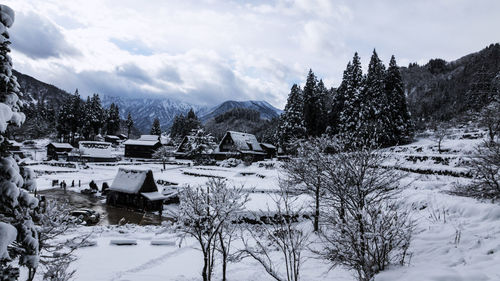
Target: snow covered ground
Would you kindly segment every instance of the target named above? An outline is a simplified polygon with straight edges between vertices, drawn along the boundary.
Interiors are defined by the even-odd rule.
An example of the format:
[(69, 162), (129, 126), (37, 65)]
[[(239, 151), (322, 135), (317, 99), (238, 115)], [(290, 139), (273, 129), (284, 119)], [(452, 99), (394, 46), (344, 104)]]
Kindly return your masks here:
[[(414, 143), (393, 148), (397, 164), (413, 169), (404, 181), (405, 187), (401, 195), (402, 202), (409, 208), (417, 224), (410, 249), (411, 257), (409, 266), (391, 268), (375, 277), (377, 281), (408, 280), (500, 280), (500, 205), (496, 203), (482, 202), (475, 199), (460, 197), (445, 192), (457, 185), (467, 183), (470, 178), (451, 173), (446, 175), (438, 171), (463, 171), (467, 156), (481, 140), (462, 138), (463, 132), (457, 132), (442, 142), (443, 153), (437, 152), (437, 143), (429, 138), (420, 139)], [(177, 235), (165, 231), (164, 227), (150, 225), (146, 226), (127, 225), (113, 226), (79, 227), (73, 236), (92, 231), (96, 246), (81, 249), (77, 251), (79, 259), (74, 265), (77, 280), (201, 280), (202, 255), (196, 248), (195, 242), (189, 238), (180, 244)], [(268, 169), (255, 164), (249, 167), (224, 168), (211, 166), (203, 167), (188, 167), (184, 165), (168, 165), (166, 171), (161, 171), (163, 165), (144, 163), (141, 167), (152, 168), (155, 178), (175, 183), (195, 185), (201, 184), (213, 176), (225, 178), (232, 184), (254, 191), (246, 208), (252, 211), (268, 208), (273, 193), (277, 188), (280, 175), (278, 168)], [(102, 182), (111, 183), (119, 166), (106, 166), (88, 163), (88, 168), (80, 167), (73, 168), (38, 165), (32, 166), (41, 173), (37, 180), (39, 189), (49, 189), (53, 179), (65, 180), (69, 186), (72, 180), (81, 181), (81, 187), (69, 188), (78, 191), (86, 187), (92, 178), (100, 186)], [(341, 268), (329, 271), (329, 265), (315, 258), (312, 253), (306, 252), (307, 259), (301, 270), (303, 280), (355, 280), (351, 273)], [(254, 260), (246, 258), (237, 263), (230, 264), (228, 270), (229, 280), (272, 280)], [(137, 239), (137, 245), (131, 246), (109, 245), (112, 239)], [(154, 240), (176, 241), (176, 246), (154, 246), (149, 243)], [(216, 264), (215, 281), (220, 278), (220, 268)], [(120, 163), (122, 168), (132, 163)], [(42, 171), (56, 172), (51, 175)]]

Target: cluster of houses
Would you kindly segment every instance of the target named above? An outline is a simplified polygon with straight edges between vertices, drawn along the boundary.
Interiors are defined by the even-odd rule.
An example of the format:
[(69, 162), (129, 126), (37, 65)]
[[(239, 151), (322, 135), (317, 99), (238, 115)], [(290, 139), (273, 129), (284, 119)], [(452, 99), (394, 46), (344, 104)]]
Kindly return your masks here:
[[(155, 135), (143, 135), (138, 139), (130, 139), (126, 140), (124, 135), (120, 136), (108, 136), (104, 137), (104, 141), (80, 141), (78, 149), (67, 143), (51, 143), (47, 145), (47, 160), (54, 160), (80, 161), (93, 162), (108, 162), (117, 161), (117, 157), (112, 153), (113, 147), (120, 144), (124, 144), (124, 157), (129, 158), (135, 158), (152, 159), (155, 152), (163, 145), (159, 136)], [(210, 157), (216, 160), (221, 160), (232, 158), (248, 159), (252, 161), (258, 161), (276, 156), (277, 150), (274, 145), (266, 143), (259, 143), (255, 135), (246, 133), (232, 131), (228, 131), (221, 140), (219, 144), (210, 145), (202, 152), (205, 156)], [(182, 159), (188, 158), (188, 154), (192, 147), (196, 145), (197, 139), (195, 136), (186, 136), (174, 151), (174, 157)]]

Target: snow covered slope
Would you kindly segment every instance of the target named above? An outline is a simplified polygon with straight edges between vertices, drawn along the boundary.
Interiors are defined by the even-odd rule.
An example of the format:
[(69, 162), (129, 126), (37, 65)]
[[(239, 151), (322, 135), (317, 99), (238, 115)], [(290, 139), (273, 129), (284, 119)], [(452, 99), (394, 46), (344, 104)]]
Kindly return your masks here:
[(266, 101), (234, 101), (230, 100), (222, 103), (222, 104), (216, 106), (209, 110), (207, 114), (201, 116), (200, 118), (203, 123), (208, 120), (226, 112), (234, 108), (243, 108), (252, 109), (260, 112), (260, 118), (268, 120), (278, 116), (282, 113), (282, 110), (278, 109), (274, 107)]

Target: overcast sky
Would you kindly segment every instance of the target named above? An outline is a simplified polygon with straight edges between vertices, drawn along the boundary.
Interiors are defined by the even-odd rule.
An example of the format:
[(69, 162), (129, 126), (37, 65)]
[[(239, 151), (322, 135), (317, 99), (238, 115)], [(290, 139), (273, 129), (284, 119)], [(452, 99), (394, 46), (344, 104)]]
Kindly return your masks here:
[(108, 95), (145, 96), (165, 96), (197, 104), (214, 104), (228, 99), (239, 100), (265, 100), (282, 109), (292, 83), (303, 83), (309, 67), (330, 87), (337, 87), (346, 65), (356, 50), (360, 53), (365, 68), (374, 47), (387, 65), (391, 54), (395, 55), (399, 65), (406, 65), (410, 62), (424, 63), (435, 57), (453, 60), (499, 41), (500, 15), (500, 0), (426, 0), (412, 1), (390, 0), (364, 1), (292, 0), (223, 1), (213, 0), (142, 0), (70, 0), (11, 0), (3, 2), (16, 11), (16, 20), (10, 31), (12, 42), (14, 68), (22, 72), (71, 92), (78, 88), (83, 97), (95, 92)]

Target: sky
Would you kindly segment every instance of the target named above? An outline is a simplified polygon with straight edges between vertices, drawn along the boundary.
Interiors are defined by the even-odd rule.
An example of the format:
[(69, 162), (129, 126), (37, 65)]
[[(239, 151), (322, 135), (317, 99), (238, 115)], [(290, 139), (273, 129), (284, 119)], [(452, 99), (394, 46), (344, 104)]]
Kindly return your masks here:
[(194, 104), (211, 105), (227, 100), (264, 100), (279, 108), (283, 108), (293, 83), (303, 84), (310, 68), (329, 87), (337, 87), (347, 63), (356, 51), (360, 54), (365, 69), (374, 48), (386, 65), (393, 53), (401, 67), (413, 61), (424, 65), (430, 58), (441, 58), (451, 61), (500, 41), (498, 34), (500, 23), (500, 0), (379, 0), (375, 1), (295, 0), (182, 0), (146, 0), (142, 1), (122, 0), (8, 0), (2, 2), (15, 10), (17, 19), (10, 31), (14, 69), (73, 93), (77, 87), (82, 97), (96, 93), (103, 95), (137, 97), (166, 97)]

